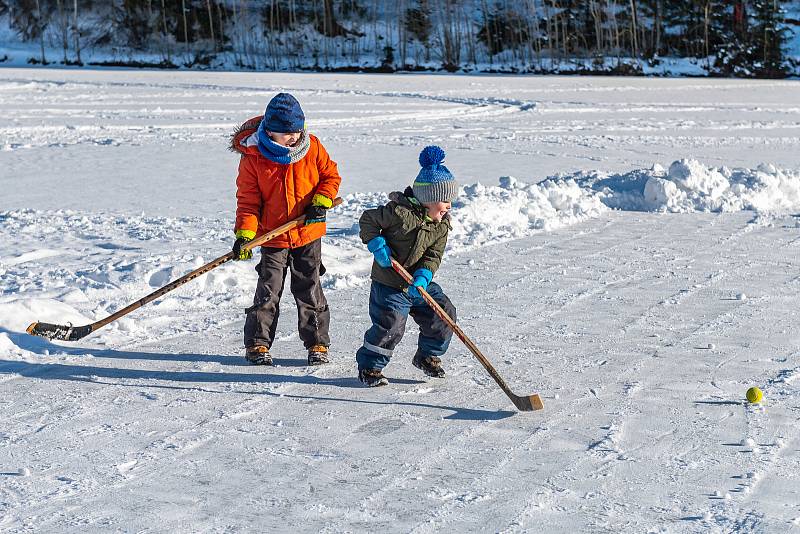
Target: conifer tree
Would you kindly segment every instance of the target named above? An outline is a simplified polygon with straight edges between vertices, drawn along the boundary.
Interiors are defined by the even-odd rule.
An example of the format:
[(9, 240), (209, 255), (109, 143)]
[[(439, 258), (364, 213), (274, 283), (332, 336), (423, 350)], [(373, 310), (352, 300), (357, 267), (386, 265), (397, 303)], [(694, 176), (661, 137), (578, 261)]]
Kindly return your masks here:
[(752, 63), (754, 72), (757, 76), (772, 78), (785, 76), (788, 68), (785, 55), (785, 46), (787, 42), (787, 30), (784, 25), (785, 11), (778, 0), (753, 0), (752, 5), (752, 20), (749, 33), (752, 45), (750, 49), (751, 55), (750, 59)]

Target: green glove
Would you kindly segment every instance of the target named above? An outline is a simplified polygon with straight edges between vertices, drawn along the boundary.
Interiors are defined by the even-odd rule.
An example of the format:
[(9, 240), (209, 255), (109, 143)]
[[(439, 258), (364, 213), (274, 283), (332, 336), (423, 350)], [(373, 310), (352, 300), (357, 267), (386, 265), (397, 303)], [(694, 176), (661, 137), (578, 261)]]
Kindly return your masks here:
[(318, 223), (326, 221), (326, 211), (331, 208), (333, 203), (331, 199), (321, 194), (315, 194), (312, 200), (312, 204), (305, 211), (306, 214), (305, 225)]
[(256, 236), (256, 232), (249, 230), (240, 229), (235, 232), (236, 238), (232, 249), (234, 256), (234, 260), (247, 260), (252, 259), (253, 255), (252, 250), (243, 247), (243, 245), (251, 241)]

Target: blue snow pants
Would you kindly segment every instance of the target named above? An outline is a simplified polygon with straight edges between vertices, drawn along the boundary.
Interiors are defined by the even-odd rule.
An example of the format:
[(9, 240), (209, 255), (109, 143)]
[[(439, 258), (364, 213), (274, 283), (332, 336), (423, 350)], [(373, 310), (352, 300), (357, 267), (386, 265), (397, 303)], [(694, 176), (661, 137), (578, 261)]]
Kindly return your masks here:
[[(442, 320), (435, 313), (422, 297), (414, 298), (404, 291), (373, 281), (371, 285), (369, 304), (369, 313), (373, 325), (365, 332), (363, 346), (355, 353), (359, 369), (383, 369), (389, 362), (394, 349), (402, 339), (405, 329), (406, 321), (409, 313), (419, 327), (418, 352), (423, 356), (442, 356), (447, 350), (454, 331)], [(427, 291), (455, 322), (456, 309), (437, 283), (431, 282), (428, 286)]]

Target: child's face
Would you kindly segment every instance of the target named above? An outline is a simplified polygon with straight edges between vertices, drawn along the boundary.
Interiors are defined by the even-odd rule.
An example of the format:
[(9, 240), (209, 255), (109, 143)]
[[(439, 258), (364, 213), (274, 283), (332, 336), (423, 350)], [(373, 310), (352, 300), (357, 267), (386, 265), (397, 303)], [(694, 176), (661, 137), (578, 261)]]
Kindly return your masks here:
[(441, 221), (451, 208), (451, 202), (438, 202), (436, 203), (424, 203), (423, 205), (427, 210), (427, 214), (431, 219), (437, 223)]
[(299, 140), (303, 132), (280, 133), (274, 132), (268, 132), (271, 139), (278, 144), (285, 147), (294, 147)]

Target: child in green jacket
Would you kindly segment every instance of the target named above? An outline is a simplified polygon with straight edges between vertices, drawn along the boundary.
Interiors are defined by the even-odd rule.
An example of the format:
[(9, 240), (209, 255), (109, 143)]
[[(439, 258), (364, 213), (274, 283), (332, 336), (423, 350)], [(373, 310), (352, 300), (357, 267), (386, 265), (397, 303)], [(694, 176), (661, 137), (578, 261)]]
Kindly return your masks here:
[[(390, 202), (384, 206), (365, 211), (360, 218), (360, 237), (374, 256), (369, 306), (372, 325), (365, 334), (363, 346), (356, 353), (360, 380), (368, 386), (381, 386), (389, 383), (381, 371), (389, 363), (393, 350), (402, 339), (408, 314), (420, 327), (418, 348), (411, 363), (430, 377), (445, 377), (440, 358), (446, 351), (453, 333), (449, 326), (436, 315), (422, 297), (417, 288), (423, 288), (455, 321), (456, 310), (439, 285), (431, 280), (441, 263), (450, 229), (450, 215), (451, 201), (458, 195), (458, 186), (449, 170), (443, 164), (445, 153), (439, 146), (428, 146), (421, 152), (419, 160), (422, 167), (413, 184), (402, 193), (394, 192), (389, 195)], [(391, 266), (392, 257), (413, 274), (413, 283), (409, 285)]]

